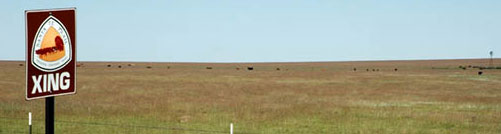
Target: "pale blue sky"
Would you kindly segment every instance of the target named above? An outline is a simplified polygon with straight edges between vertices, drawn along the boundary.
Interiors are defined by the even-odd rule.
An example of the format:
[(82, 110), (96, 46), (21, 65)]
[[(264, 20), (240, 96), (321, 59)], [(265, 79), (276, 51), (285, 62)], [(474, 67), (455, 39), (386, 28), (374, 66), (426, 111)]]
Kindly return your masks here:
[(479, 58), (488, 57), (488, 51), (494, 50), (495, 54), (501, 53), (501, 1), (497, 0), (218, 0), (134, 1), (122, 0), (118, 1), (88, 0), (9, 0), (0, 1), (0, 40), (0, 60), (24, 60), (25, 44), (24, 10), (70, 7), (77, 7), (77, 57), (79, 61), (149, 61), (172, 62), (261, 62), (379, 60), (434, 59)]

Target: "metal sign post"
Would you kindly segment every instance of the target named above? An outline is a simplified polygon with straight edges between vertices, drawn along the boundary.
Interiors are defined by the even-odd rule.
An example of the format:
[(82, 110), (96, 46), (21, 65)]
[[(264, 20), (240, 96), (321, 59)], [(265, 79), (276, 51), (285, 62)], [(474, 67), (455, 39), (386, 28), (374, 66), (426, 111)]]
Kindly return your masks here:
[(53, 97), (49, 97), (45, 98), (45, 133), (48, 134), (54, 134), (54, 112), (55, 106), (54, 108), (55, 98)]

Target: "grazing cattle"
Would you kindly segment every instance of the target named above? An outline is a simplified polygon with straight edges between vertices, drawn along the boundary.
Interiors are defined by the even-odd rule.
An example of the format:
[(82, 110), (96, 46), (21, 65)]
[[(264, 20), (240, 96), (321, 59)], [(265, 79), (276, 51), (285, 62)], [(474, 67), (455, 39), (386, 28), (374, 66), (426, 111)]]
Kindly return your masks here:
[(357, 69), (355, 68), (353, 68), (353, 71), (357, 71)]
[(237, 67), (236, 70), (240, 70), (241, 69)]
[(395, 68), (394, 71), (398, 71), (398, 68)]
[(24, 64), (19, 64), (19, 66), (24, 66)]
[(478, 75), (482, 75), (483, 73), (484, 72), (480, 71), (479, 70)]
[(253, 70), (255, 69), (251, 66), (247, 67), (248, 70)]
[(111, 65), (107, 65), (107, 67), (111, 67)]
[(375, 69), (372, 69), (372, 71), (375, 71)]
[(151, 66), (147, 66), (146, 68), (151, 69), (152, 67)]
[(119, 65), (118, 68), (121, 68), (123, 66)]
[(281, 70), (279, 69), (281, 68), (276, 68), (277, 71)]
[(206, 69), (212, 69), (212, 67), (206, 67)]
[(367, 72), (369, 72), (369, 69), (366, 69)]

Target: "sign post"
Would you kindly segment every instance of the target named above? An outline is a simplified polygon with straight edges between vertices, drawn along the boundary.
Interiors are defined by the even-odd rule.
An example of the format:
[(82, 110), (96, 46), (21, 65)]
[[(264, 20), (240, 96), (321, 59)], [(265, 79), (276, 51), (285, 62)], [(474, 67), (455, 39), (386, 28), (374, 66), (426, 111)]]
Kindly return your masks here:
[(46, 134), (54, 134), (54, 126), (55, 96), (67, 95), (76, 93), (76, 76), (75, 72), (76, 66), (76, 29), (75, 8), (66, 8), (62, 9), (30, 10), (25, 11), (26, 31), (26, 100), (29, 100), (45, 98), (45, 112)]
[(54, 134), (54, 108), (55, 110), (54, 104), (55, 100), (54, 97), (49, 97), (45, 98), (45, 130), (46, 134)]

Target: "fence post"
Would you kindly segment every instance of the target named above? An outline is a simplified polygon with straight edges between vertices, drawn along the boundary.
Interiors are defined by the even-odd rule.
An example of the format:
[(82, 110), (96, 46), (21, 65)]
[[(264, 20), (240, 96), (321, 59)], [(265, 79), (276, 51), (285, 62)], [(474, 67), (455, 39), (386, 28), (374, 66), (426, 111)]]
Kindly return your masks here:
[(29, 112), (29, 134), (32, 134), (32, 114), (33, 113)]
[(230, 123), (230, 134), (233, 134), (233, 123)]

